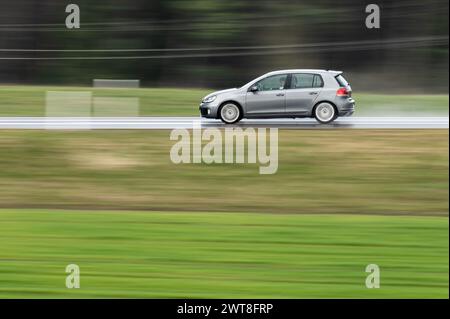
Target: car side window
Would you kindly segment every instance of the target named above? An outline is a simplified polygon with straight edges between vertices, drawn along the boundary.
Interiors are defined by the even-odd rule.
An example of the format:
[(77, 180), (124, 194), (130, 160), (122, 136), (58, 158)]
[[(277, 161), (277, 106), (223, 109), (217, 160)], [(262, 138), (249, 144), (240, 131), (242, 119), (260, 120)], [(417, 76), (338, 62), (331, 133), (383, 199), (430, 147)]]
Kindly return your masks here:
[(287, 76), (286, 74), (280, 74), (282, 75), (278, 75), (270, 76), (258, 82), (256, 85), (257, 86), (259, 91), (260, 91), (283, 90), (285, 87)]
[(316, 74), (300, 73), (298, 74), (293, 74), (292, 76), (290, 89), (294, 89), (317, 88), (323, 87), (323, 80), (321, 76)]
[(315, 76), (314, 74), (313, 87), (316, 88), (321, 88), (325, 85), (324, 84), (322, 77), (320, 75), (316, 74)]

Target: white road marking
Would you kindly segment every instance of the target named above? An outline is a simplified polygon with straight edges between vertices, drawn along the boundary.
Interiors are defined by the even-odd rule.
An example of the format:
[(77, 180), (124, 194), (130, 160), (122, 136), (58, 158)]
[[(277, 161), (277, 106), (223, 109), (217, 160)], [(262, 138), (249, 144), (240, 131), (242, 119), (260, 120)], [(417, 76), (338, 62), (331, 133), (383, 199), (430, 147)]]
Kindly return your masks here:
[(233, 125), (225, 125), (220, 120), (204, 119), (197, 117), (127, 117), (107, 118), (93, 117), (89, 118), (75, 117), (63, 118), (65, 117), (0, 117), (0, 129), (34, 129), (38, 130), (47, 129), (145, 129), (180, 129), (182, 128), (191, 129), (195, 123), (201, 123), (201, 127), (216, 127), (220, 128), (227, 127), (276, 127), (282, 129), (394, 129), (449, 129), (449, 117), (348, 117), (340, 118), (331, 124), (325, 125), (319, 124), (313, 119), (244, 119), (240, 123)]

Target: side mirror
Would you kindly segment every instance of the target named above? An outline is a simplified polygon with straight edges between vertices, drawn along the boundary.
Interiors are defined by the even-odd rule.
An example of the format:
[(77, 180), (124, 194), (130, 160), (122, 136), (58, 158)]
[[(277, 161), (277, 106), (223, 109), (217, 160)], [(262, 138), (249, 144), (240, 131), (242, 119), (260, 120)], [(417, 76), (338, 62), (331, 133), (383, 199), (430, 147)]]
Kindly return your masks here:
[(259, 91), (258, 86), (256, 85), (254, 85), (250, 87), (250, 91), (252, 92), (256, 92)]

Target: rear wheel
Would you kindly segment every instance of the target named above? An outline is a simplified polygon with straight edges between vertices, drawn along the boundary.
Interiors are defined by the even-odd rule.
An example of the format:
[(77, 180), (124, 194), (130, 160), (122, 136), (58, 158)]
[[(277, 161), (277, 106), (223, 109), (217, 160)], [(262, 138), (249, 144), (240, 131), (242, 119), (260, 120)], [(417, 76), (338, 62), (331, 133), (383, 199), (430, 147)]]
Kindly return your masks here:
[(333, 105), (329, 103), (324, 102), (317, 105), (314, 111), (314, 116), (317, 121), (323, 124), (327, 124), (332, 122), (337, 118), (337, 114), (335, 109)]
[(239, 107), (236, 104), (232, 103), (227, 103), (221, 107), (219, 115), (220, 115), (220, 119), (225, 123), (228, 124), (232, 124), (238, 122), (241, 118), (241, 111)]

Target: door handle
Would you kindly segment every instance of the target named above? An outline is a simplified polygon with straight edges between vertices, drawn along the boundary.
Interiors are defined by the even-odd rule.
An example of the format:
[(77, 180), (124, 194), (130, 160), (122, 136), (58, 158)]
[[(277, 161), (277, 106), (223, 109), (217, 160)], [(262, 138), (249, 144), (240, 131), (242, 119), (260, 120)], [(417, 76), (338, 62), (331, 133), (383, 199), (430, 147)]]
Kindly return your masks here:
[(311, 92), (308, 94), (312, 95), (316, 95), (319, 93), (317, 92)]
[(281, 97), (285, 95), (284, 93), (279, 93), (277, 94), (276, 95), (276, 96), (280, 96)]

